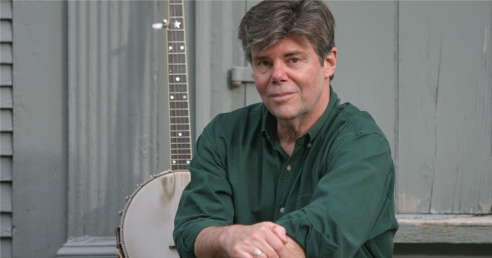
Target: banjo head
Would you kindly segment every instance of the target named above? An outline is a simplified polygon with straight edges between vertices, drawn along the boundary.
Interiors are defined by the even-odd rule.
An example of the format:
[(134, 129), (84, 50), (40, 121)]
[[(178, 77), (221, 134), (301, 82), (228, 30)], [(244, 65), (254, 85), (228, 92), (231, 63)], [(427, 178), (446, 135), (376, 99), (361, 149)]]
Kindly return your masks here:
[(183, 190), (190, 181), (191, 177), (189, 172), (174, 172), (166, 171), (152, 177), (137, 188), (128, 201), (124, 210), (119, 231), (119, 245), (126, 258), (137, 258), (144, 257), (148, 258), (167, 257), (180, 257), (175, 249), (172, 234), (174, 227), (174, 219)]

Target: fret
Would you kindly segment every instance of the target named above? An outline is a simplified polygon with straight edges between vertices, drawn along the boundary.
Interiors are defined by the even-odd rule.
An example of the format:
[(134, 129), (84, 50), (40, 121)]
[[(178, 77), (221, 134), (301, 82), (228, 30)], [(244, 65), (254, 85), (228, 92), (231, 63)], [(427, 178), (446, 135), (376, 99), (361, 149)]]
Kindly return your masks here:
[(184, 42), (180, 42), (182, 43), (168, 43), (168, 54), (173, 54), (180, 53), (184, 54), (186, 51), (186, 47)]
[(171, 146), (172, 149), (178, 150), (182, 150), (189, 149), (191, 148), (191, 144), (182, 144), (172, 143)]
[(187, 117), (189, 116), (188, 111), (189, 110), (170, 110), (170, 115), (174, 117), (177, 116), (182, 117), (186, 116)]
[(171, 158), (174, 160), (182, 160), (186, 161), (187, 160), (191, 160), (191, 155), (171, 155)]
[(185, 59), (186, 55), (184, 54), (178, 53), (180, 54), (170, 55), (168, 58), (168, 63), (171, 64), (181, 63), (185, 62), (186, 58)]
[(184, 7), (183, 0), (169, 0), (169, 25), (167, 29), (167, 46), (168, 60), (169, 111), (171, 159), (171, 170), (182, 169), (187, 170), (192, 157), (191, 142), (191, 133), (187, 77), (186, 43), (185, 40), (186, 36), (185, 31)]
[(182, 83), (186, 83), (187, 81), (186, 75), (169, 75), (169, 82)]
[(174, 31), (168, 30), (168, 37), (170, 41), (183, 41), (184, 43), (184, 31)]
[(171, 138), (171, 143), (190, 143), (190, 138)]
[[(183, 138), (184, 139), (188, 139), (188, 140), (192, 138), (190, 136), (188, 131), (188, 136), (184, 136), (182, 132), (180, 132), (178, 133), (171, 134), (171, 138), (179, 139)], [(177, 134), (181, 134), (183, 136), (177, 136)]]
[(167, 67), (169, 67), (169, 73), (171, 74), (173, 73), (186, 74), (186, 65), (175, 64), (171, 64)]
[(175, 131), (190, 130), (190, 125), (188, 124), (184, 125), (170, 125), (170, 127), (171, 131)]
[(186, 170), (187, 172), (188, 168), (189, 170), (188, 165), (172, 165), (171, 168), (174, 171)]
[(183, 5), (171, 5), (169, 9), (171, 17), (169, 18), (179, 17), (183, 17)]
[(170, 101), (170, 107), (171, 109), (178, 108), (188, 108), (188, 102), (182, 102)]
[(171, 149), (171, 154), (191, 154), (191, 150), (189, 149), (185, 149), (179, 150)]

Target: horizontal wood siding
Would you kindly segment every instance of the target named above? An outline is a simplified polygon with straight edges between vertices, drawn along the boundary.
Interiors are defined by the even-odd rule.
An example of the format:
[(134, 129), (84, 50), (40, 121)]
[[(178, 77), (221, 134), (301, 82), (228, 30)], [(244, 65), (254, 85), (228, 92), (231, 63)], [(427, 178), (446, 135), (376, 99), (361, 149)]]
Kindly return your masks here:
[(12, 41), (13, 37), (12, 30), (12, 4), (10, 0), (2, 0), (0, 3), (0, 200), (1, 198), (0, 207), (0, 254), (1, 258), (7, 258), (12, 257), (12, 163), (12, 157), (13, 153), (12, 140), (13, 124), (12, 87), (12, 65), (13, 61), (12, 54)]

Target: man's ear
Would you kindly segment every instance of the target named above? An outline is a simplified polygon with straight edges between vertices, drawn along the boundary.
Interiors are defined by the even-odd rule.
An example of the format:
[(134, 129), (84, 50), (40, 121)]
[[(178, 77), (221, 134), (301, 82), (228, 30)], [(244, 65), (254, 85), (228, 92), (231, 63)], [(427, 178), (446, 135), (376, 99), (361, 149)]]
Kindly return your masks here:
[(337, 55), (337, 51), (336, 47), (333, 47), (330, 53), (326, 56), (324, 60), (324, 64), (325, 78), (329, 78), (330, 76), (334, 74), (336, 67)]

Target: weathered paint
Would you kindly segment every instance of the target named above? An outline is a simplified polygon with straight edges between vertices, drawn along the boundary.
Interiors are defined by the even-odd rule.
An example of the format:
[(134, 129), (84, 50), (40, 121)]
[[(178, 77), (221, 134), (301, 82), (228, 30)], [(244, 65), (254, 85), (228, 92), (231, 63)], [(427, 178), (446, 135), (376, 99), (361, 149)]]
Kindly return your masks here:
[(232, 67), (245, 65), (245, 61), (242, 50), (241, 44), (237, 38), (237, 29), (241, 19), (246, 11), (245, 1), (196, 1), (196, 8), (196, 81), (200, 83), (196, 88), (196, 135), (200, 135), (203, 129), (217, 114), (230, 111), (244, 106), (245, 100), (245, 90), (244, 86), (232, 89), (228, 86), (229, 78), (228, 72)]
[(112, 235), (118, 223), (117, 213), (124, 204), (124, 197), (130, 194), (136, 184), (141, 182), (151, 174), (157, 173), (157, 112), (157, 82), (155, 73), (158, 69), (156, 65), (156, 37), (164, 36), (151, 29), (150, 25), (161, 18), (157, 13), (156, 2), (104, 1), (100, 2), (86, 1), (77, 1), (68, 3), (69, 33), (69, 159), (69, 217), (69, 226), (68, 235), (72, 237), (93, 236), (102, 237)]
[(0, 110), (0, 131), (12, 131), (12, 110), (8, 109), (2, 109), (4, 110)]
[[(492, 2), (424, 2), (404, 1), (399, 3), (399, 132), (398, 192), (410, 194), (420, 200), (416, 213), (489, 213), (488, 204), (492, 203), (491, 122), (492, 111), (490, 97), (492, 93), (490, 70), (490, 33), (486, 32), (491, 25), (491, 16)], [(416, 211), (412, 208), (398, 205), (398, 212)]]
[(12, 85), (12, 66), (10, 65), (1, 64), (0, 67), (0, 86), (8, 86)]
[(431, 215), (409, 214), (407, 215), (397, 215), (397, 219), (400, 227), (395, 236), (395, 243), (479, 243), (492, 244), (492, 216), (451, 215)]
[(0, 87), (0, 108), (5, 108), (10, 109), (13, 107), (12, 104), (12, 88), (10, 87)]
[(13, 141), (15, 153), (13, 157), (13, 206), (12, 221), (13, 225), (12, 254), (14, 258), (35, 257), (55, 257), (56, 252), (66, 240), (67, 224), (67, 127), (67, 83), (67, 30), (67, 3), (63, 1), (21, 1), (13, 1), (13, 61), (14, 65), (13, 76), (13, 97), (14, 101), (13, 122), (14, 137)]
[(10, 182), (0, 182), (0, 197), (1, 195), (0, 210), (2, 212), (12, 212), (12, 183)]
[(3, 42), (12, 42), (12, 21), (10, 20), (0, 20), (0, 32), (1, 30), (0, 37), (0, 41)]
[(8, 157), (0, 157), (0, 180), (3, 181), (11, 181), (12, 179), (12, 157), (6, 156)]
[(12, 17), (12, 4), (11, 0), (4, 0), (0, 1), (0, 18), (3, 19), (11, 19)]
[(8, 63), (12, 63), (12, 47), (11, 43), (0, 43), (0, 63), (4, 63), (2, 64)]
[(12, 145), (12, 133), (5, 132), (1, 132), (0, 135), (0, 155), (11, 155), (13, 154)]

